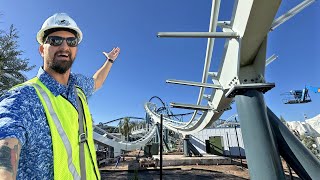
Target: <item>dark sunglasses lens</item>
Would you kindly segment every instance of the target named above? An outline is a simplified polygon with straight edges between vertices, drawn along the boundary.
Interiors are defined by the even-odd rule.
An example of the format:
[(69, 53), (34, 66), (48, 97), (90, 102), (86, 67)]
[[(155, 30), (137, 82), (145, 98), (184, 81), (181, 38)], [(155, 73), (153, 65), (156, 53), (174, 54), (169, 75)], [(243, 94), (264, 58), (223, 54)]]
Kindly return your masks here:
[(65, 38), (57, 36), (49, 36), (46, 41), (46, 43), (47, 43), (53, 46), (60, 46), (66, 38), (67, 45), (71, 47), (76, 47), (78, 44), (78, 38), (74, 37)]
[(62, 44), (63, 40), (63, 38), (62, 37), (54, 36), (49, 36), (47, 39), (46, 43), (47, 43), (53, 46), (58, 46)]
[(66, 38), (66, 43), (67, 41), (68, 46), (73, 47), (77, 46), (78, 44), (78, 38), (74, 37), (68, 37), (70, 38)]

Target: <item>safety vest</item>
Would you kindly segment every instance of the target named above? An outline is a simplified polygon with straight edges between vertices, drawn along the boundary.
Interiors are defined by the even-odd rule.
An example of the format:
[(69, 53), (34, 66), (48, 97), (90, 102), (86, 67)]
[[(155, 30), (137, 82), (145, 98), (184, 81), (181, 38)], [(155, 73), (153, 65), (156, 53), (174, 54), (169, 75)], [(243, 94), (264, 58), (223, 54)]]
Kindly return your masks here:
[[(81, 179), (79, 148), (79, 135), (78, 110), (66, 99), (60, 95), (56, 96), (36, 77), (24, 83), (32, 85), (35, 89), (40, 100), (44, 108), (47, 119), (50, 129), (52, 141), (53, 151), (54, 179), (59, 180), (63, 179), (66, 180), (77, 179), (75, 180)], [(84, 130), (87, 136), (87, 142), (84, 146), (85, 152), (86, 178), (88, 180), (100, 179), (100, 175), (97, 164), (96, 155), (93, 138), (93, 126), (91, 116), (87, 102), (86, 97), (80, 88), (77, 88), (77, 93), (83, 105), (84, 117)]]

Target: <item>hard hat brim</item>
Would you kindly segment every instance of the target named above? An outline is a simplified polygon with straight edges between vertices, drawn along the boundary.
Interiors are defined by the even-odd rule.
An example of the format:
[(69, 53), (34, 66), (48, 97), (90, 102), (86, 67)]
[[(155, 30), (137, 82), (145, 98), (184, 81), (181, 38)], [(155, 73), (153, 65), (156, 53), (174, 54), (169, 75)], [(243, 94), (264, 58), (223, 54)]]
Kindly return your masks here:
[(61, 26), (49, 26), (51, 27), (47, 27), (40, 30), (37, 34), (37, 39), (38, 43), (42, 45), (44, 44), (43, 39), (43, 38), (45, 34), (44, 34), (46, 30), (57, 28), (69, 29), (73, 30), (77, 32), (77, 37), (79, 40), (78, 44), (80, 44), (81, 40), (82, 42), (83, 35), (80, 29), (75, 27)]

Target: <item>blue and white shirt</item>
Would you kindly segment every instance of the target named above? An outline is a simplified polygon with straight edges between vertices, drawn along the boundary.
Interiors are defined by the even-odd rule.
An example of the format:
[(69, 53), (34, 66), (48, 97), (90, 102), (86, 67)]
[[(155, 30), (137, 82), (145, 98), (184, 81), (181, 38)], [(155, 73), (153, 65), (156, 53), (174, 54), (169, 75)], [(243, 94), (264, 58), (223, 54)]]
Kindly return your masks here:
[[(53, 150), (50, 129), (46, 119), (45, 111), (35, 90), (31, 85), (23, 85), (15, 88), (9, 91), (0, 98), (0, 139), (9, 138), (17, 138), (20, 142), (22, 147), (21, 150), (17, 175), (17, 179), (53, 179)], [(89, 78), (78, 74), (71, 74), (67, 86), (60, 84), (41, 68), (40, 67), (37, 76), (40, 80), (55, 96), (62, 95), (77, 108), (76, 96), (74, 90), (74, 84), (80, 87), (88, 98), (94, 92), (94, 82), (93, 78)]]

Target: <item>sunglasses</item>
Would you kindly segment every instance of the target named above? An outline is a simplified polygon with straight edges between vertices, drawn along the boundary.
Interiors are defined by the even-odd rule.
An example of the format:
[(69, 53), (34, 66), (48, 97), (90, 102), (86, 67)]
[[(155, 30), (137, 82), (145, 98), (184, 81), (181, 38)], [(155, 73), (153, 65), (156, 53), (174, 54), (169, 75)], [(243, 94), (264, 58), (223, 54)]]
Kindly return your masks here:
[(77, 46), (79, 41), (78, 38), (74, 37), (69, 37), (65, 38), (58, 36), (48, 36), (45, 42), (47, 44), (49, 44), (53, 46), (60, 46), (63, 42), (65, 39), (67, 44), (69, 47), (75, 47)]

